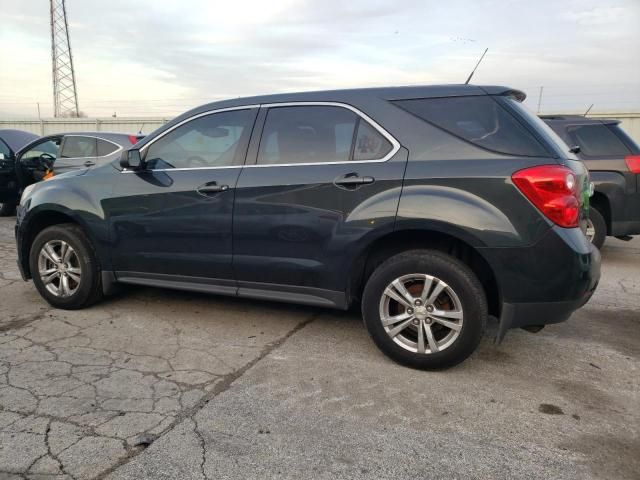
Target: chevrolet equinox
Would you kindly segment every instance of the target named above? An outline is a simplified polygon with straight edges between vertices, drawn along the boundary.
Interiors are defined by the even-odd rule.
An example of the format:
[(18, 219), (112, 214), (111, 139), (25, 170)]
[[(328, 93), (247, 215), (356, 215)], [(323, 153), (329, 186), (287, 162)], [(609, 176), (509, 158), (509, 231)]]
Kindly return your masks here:
[(600, 255), (585, 236), (589, 197), (588, 170), (549, 127), (520, 104), (526, 96), (520, 91), (498, 86), (453, 85), (346, 90), (276, 95), (223, 101), (196, 108), (172, 120), (123, 153), (119, 161), (91, 169), (74, 171), (25, 188), (19, 205), (16, 232), (20, 270), (25, 280), (31, 278), (43, 298), (56, 308), (77, 309), (91, 305), (120, 284), (154, 286), (345, 309), (359, 304), (366, 327), (376, 345), (389, 357), (413, 368), (432, 369), (449, 367), (467, 358), (479, 344), (489, 315), (499, 318), (496, 340), (500, 342), (509, 328), (524, 327), (534, 332), (546, 324), (564, 321), (590, 298), (600, 277)]

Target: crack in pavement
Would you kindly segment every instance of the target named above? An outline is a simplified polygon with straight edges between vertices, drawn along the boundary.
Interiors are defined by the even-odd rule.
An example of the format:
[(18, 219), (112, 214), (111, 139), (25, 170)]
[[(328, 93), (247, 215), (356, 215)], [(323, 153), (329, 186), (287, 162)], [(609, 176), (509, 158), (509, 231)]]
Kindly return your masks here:
[[(223, 393), (231, 387), (236, 380), (243, 376), (246, 372), (263, 359), (281, 346), (293, 335), (305, 327), (318, 318), (322, 313), (316, 312), (306, 319), (297, 324), (294, 328), (278, 339), (265, 345), (259, 355), (240, 368), (222, 377), (222, 380), (215, 385), (213, 389), (200, 400), (194, 407), (181, 411), (170, 425), (157, 436), (156, 440), (168, 433), (185, 420), (191, 420), (194, 424), (194, 431), (201, 441), (203, 452), (203, 457), (201, 465), (201, 470), (204, 478), (207, 478), (204, 470), (206, 449), (204, 439), (197, 426), (197, 422), (194, 417), (202, 408), (214, 398)], [(131, 449), (128, 455), (106, 470), (97, 475), (93, 480), (102, 480), (119, 468), (131, 461), (147, 448), (141, 448), (139, 449)]]

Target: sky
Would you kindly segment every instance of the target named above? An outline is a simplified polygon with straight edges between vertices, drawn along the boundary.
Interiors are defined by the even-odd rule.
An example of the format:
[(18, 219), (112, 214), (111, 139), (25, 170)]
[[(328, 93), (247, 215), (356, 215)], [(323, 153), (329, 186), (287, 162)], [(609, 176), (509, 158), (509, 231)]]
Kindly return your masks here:
[[(471, 83), (507, 85), (527, 92), (527, 106), (542, 113), (583, 112), (593, 103), (593, 112), (618, 112), (640, 111), (640, 0), (444, 0), (261, 0), (180, 0), (66, 0), (80, 110), (89, 116), (173, 116), (195, 106), (220, 99), (270, 93), (375, 86), (463, 83), (485, 48), (489, 50)], [(44, 118), (53, 115), (49, 12), (48, 0), (0, 0), (0, 118), (37, 118), (37, 102)]]

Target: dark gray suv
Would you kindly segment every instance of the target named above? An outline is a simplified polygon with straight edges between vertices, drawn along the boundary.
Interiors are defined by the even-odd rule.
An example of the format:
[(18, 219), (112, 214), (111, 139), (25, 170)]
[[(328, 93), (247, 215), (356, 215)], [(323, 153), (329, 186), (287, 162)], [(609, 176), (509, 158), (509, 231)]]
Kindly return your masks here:
[(629, 239), (634, 235), (640, 234), (640, 148), (624, 131), (620, 126), (620, 121), (613, 119), (598, 119), (575, 115), (542, 116), (545, 121), (567, 144), (579, 147), (578, 157), (584, 162), (589, 169), (595, 190), (591, 201), (587, 234), (594, 245), (599, 248), (604, 244), (606, 236), (615, 236), (622, 239)]
[(445, 368), (466, 359), (477, 347), (490, 314), (499, 318), (498, 341), (509, 328), (522, 327), (537, 331), (543, 324), (563, 321), (588, 300), (598, 284), (600, 257), (579, 226), (585, 220), (589, 182), (586, 168), (542, 121), (522, 107), (523, 93), (509, 88), (455, 85), (347, 90), (277, 95), (215, 102), (187, 112), (143, 139), (118, 162), (36, 184), (22, 194), (16, 229), (20, 269), (49, 303), (59, 308), (75, 309), (89, 306), (118, 286), (146, 285), (345, 309), (360, 304), (366, 326), (375, 343), (392, 359), (415, 368)]

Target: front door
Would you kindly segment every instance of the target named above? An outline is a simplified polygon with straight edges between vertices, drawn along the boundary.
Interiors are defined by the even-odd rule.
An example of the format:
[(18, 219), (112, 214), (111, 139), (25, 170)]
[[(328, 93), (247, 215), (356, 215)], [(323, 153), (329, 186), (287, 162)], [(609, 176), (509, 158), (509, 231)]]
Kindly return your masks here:
[(110, 218), (114, 270), (118, 279), (128, 281), (139, 279), (155, 279), (157, 284), (178, 287), (185, 282), (203, 284), (203, 290), (209, 284), (233, 285), (231, 265), (232, 244), (231, 233), (234, 191), (246, 154), (246, 150), (257, 109), (243, 108), (196, 116), (161, 134), (141, 148), (145, 167), (142, 171), (122, 171), (116, 185), (114, 198), (106, 201), (105, 210)]
[(246, 165), (238, 182), (234, 212), (234, 270), (241, 294), (260, 296), (260, 291), (273, 290), (288, 292), (302, 302), (309, 296), (309, 303), (325, 303), (339, 306), (347, 287), (348, 273), (359, 249), (372, 236), (392, 232), (408, 153), (387, 132), (346, 105), (305, 104), (268, 107), (254, 165)]

